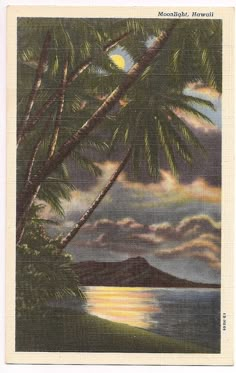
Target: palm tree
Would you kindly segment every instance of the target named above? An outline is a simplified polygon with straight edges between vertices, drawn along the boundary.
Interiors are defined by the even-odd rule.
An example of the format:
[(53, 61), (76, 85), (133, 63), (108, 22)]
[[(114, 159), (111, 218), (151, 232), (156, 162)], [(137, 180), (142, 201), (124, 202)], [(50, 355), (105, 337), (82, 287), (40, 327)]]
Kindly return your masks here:
[[(136, 45), (137, 50), (141, 48), (140, 38), (146, 40), (151, 32), (154, 35), (159, 33), (161, 29), (160, 26), (165, 27), (167, 22), (159, 20), (158, 24), (152, 21), (152, 27), (143, 26), (143, 20), (107, 19), (102, 22), (100, 20), (70, 19), (63, 18), (59, 19), (54, 18), (50, 19), (20, 18), (18, 21), (18, 78), (23, 72), (24, 80), (28, 78), (29, 69), (24, 75), (24, 68), (36, 69), (35, 83), (33, 87), (26, 96), (30, 104), (30, 111), (26, 110), (27, 116), (22, 114), (17, 117), (24, 118), (19, 122), (18, 129), (18, 145), (22, 142), (28, 132), (32, 131), (37, 123), (60, 95), (60, 87), (54, 86), (55, 90), (48, 96), (43, 104), (37, 107), (33, 115), (30, 115), (33, 105), (37, 104), (35, 99), (41, 85), (43, 74), (46, 73), (46, 79), (54, 78), (55, 83), (58, 77), (60, 66), (63, 64), (65, 52), (69, 55), (69, 68), (72, 70), (68, 76), (65, 86), (67, 90), (78, 78), (78, 77), (92, 66), (103, 69), (117, 68), (109, 58), (108, 52), (117, 46), (120, 45), (132, 35), (132, 42), (127, 44)], [(44, 43), (40, 35), (44, 35), (46, 29), (48, 29)], [(50, 91), (53, 87), (53, 82), (50, 80)], [(35, 84), (37, 87), (36, 91), (34, 88)], [(77, 60), (81, 63), (76, 64)], [(33, 100), (31, 97), (33, 91)]]
[(48, 63), (48, 56), (51, 39), (51, 36), (49, 32), (47, 32), (42, 48), (38, 64), (35, 75), (35, 78), (31, 92), (29, 96), (25, 111), (20, 128), (21, 128), (21, 133), (25, 133), (27, 129), (27, 124), (38, 92), (40, 88), (42, 81), (43, 75), (47, 69)]
[(84, 123), (82, 127), (78, 130), (59, 148), (57, 153), (53, 155), (50, 159), (46, 161), (43, 167), (39, 172), (32, 177), (31, 182), (18, 197), (17, 210), (17, 218), (18, 222), (17, 227), (17, 243), (21, 239), (25, 220), (28, 212), (39, 191), (41, 183), (53, 172), (74, 149), (105, 117), (114, 106), (141, 75), (160, 51), (167, 41), (176, 23), (177, 22), (172, 22), (168, 30), (160, 34), (142, 56), (137, 64), (135, 64), (126, 75), (123, 81), (107, 98), (103, 103), (92, 115), (89, 120)]
[[(163, 52), (160, 57), (151, 65), (148, 71), (137, 84), (136, 90), (131, 92), (126, 99), (126, 105), (112, 118), (108, 119), (110, 128), (113, 122), (113, 131), (112, 143), (120, 143), (129, 145), (128, 151), (121, 162), (104, 187), (92, 203), (72, 229), (61, 241), (58, 247), (61, 251), (66, 247), (87, 221), (93, 212), (103, 199), (111, 188), (126, 165), (131, 157), (134, 171), (137, 174), (142, 163), (145, 159), (148, 167), (149, 174), (155, 178), (159, 178), (160, 166), (160, 159), (163, 158), (163, 153), (172, 172), (175, 176), (178, 176), (178, 166), (177, 168), (178, 157), (191, 166), (193, 159), (193, 150), (197, 149), (206, 154), (206, 151), (188, 125), (177, 114), (178, 110), (213, 124), (210, 119), (203, 114), (198, 110), (194, 109), (194, 104), (208, 107), (214, 110), (214, 106), (210, 101), (183, 94), (182, 91), (186, 84), (195, 80), (189, 76), (188, 70), (186, 76), (183, 70), (181, 74), (182, 80), (178, 84), (175, 80), (175, 72), (179, 66), (176, 62), (175, 58), (177, 52), (174, 49), (173, 63), (170, 67), (166, 62), (166, 56)], [(204, 59), (201, 63), (202, 72), (198, 72), (198, 79), (213, 87), (220, 89), (220, 81), (214, 71), (209, 69), (215, 69), (207, 62), (209, 74), (205, 74)], [(150, 95), (145, 95), (146, 91), (150, 91)], [(168, 77), (163, 82), (163, 76)], [(196, 29), (194, 33), (196, 37)]]
[[(22, 228), (29, 209), (38, 193), (42, 181), (46, 179), (64, 160), (75, 148), (82, 140), (86, 138), (95, 127), (102, 122), (113, 107), (119, 102), (120, 98), (126, 94), (128, 90), (136, 81), (140, 82), (140, 77), (150, 69), (151, 62), (157, 61), (164, 61), (166, 66), (168, 66), (167, 73), (166, 82), (168, 82), (170, 76), (173, 88), (177, 84), (176, 77), (180, 71), (183, 71), (183, 59), (182, 57), (183, 53), (180, 47), (185, 39), (187, 46), (190, 32), (186, 34), (186, 30), (191, 24), (187, 22), (179, 22), (177, 28), (175, 20), (171, 25), (166, 32), (162, 32), (159, 37), (153, 41), (152, 46), (146, 49), (145, 38), (141, 43), (144, 50), (143, 55), (124, 78), (122, 83), (109, 95), (103, 103), (78, 130), (73, 133), (58, 149), (58, 150), (50, 159), (46, 161), (43, 168), (39, 169), (32, 178), (31, 183), (19, 196), (18, 211), (19, 220), (18, 229), (18, 238), (21, 236)], [(220, 74), (217, 75), (215, 66), (210, 59), (207, 47), (206, 47), (202, 56), (196, 63), (195, 59), (190, 59), (191, 65), (197, 65), (196, 71), (198, 71), (198, 75), (183, 74), (182, 83), (178, 83), (178, 87), (183, 86), (187, 81), (202, 80), (213, 85), (219, 83), (220, 79), (216, 79)], [(201, 54), (202, 45), (206, 44), (207, 36), (210, 36), (210, 40), (217, 40), (215, 29), (217, 24), (211, 21), (207, 30), (203, 30), (202, 35), (199, 31), (199, 24), (194, 23), (193, 32), (195, 36), (192, 40), (194, 40), (198, 46), (195, 55)], [(149, 32), (149, 36), (153, 38), (153, 34)], [(169, 151), (169, 161), (172, 158)], [(175, 33), (171, 32), (175, 27)], [(160, 56), (155, 60), (157, 54)], [(165, 49), (161, 52), (165, 44)], [(123, 41), (127, 42), (128, 38)], [(183, 48), (184, 53), (186, 48)]]
[[(36, 22), (31, 19), (20, 19), (18, 32), (20, 48), (18, 48), (18, 110), (19, 128), (18, 137), (20, 146), (18, 150), (18, 185), (17, 189), (18, 195), (31, 185), (31, 179), (40, 166), (54, 154), (58, 146), (63, 143), (78, 125), (78, 111), (81, 115), (81, 107), (84, 102), (88, 103), (82, 115), (91, 115), (99, 101), (94, 98), (92, 104), (90, 94), (85, 92), (89, 77), (99, 85), (97, 72), (88, 71), (92, 60), (97, 69), (106, 69), (110, 74), (115, 71), (114, 78), (114, 84), (118, 84), (119, 70), (105, 53), (126, 37), (128, 33), (120, 35), (115, 34), (113, 40), (108, 40), (104, 43), (104, 31), (90, 30), (91, 26), (87, 24), (83, 25), (84, 35), (80, 36), (80, 47), (75, 47), (78, 42), (78, 30), (81, 25), (62, 20)], [(89, 159), (75, 151), (70, 154), (80, 165), (96, 175), (101, 171)], [(50, 186), (49, 181), (53, 181), (53, 185), (59, 187), (60, 180), (50, 177), (43, 184), (43, 192), (38, 188), (37, 194), (39, 198), (47, 196), (45, 186)], [(61, 212), (61, 204), (56, 195), (56, 188), (49, 187), (51, 191), (55, 189), (54, 195), (51, 194), (51, 201), (54, 208)], [(28, 39), (25, 34), (26, 27), (31, 29), (31, 36), (34, 40), (34, 50), (25, 43)], [(105, 142), (99, 142), (95, 139), (91, 139), (88, 145), (100, 150), (106, 146)], [(68, 57), (61, 72), (60, 63), (62, 59), (61, 50), (65, 50), (67, 46)], [(39, 46), (41, 42), (39, 30), (44, 30), (49, 29), (40, 52)], [(99, 42), (104, 44), (100, 49), (91, 55), (91, 43), (95, 44)], [(68, 181), (62, 179), (63, 193), (69, 194)], [(77, 85), (73, 84), (70, 90), (68, 90), (82, 72), (87, 69), (87, 72)], [(48, 110), (48, 119), (45, 126), (41, 129), (44, 118), (43, 114)], [(74, 68), (74, 59), (85, 60), (80, 65)], [(61, 114), (68, 116), (70, 123), (69, 129), (64, 119)], [(61, 84), (56, 87), (58, 76), (62, 74)], [(89, 38), (84, 39), (86, 32), (86, 25)], [(74, 69), (71, 73), (67, 74), (69, 67)], [(62, 163), (64, 171), (67, 164)], [(69, 27), (70, 34), (64, 27)], [(41, 57), (37, 63), (37, 55)], [(25, 159), (29, 159), (26, 166)], [(41, 80), (44, 73), (45, 79)], [(30, 87), (34, 80), (33, 88)], [(50, 90), (54, 89), (53, 95)], [(39, 126), (34, 125), (39, 122)], [(65, 100), (65, 93), (67, 88)]]
[(195, 103), (214, 108), (211, 102), (193, 97), (182, 95), (175, 95), (172, 93), (169, 98), (166, 92), (165, 99), (165, 105), (161, 102), (155, 101), (155, 94), (142, 101), (145, 109), (141, 109), (137, 103), (138, 101), (133, 101), (122, 109), (122, 113), (118, 117), (118, 126), (117, 123), (117, 118), (113, 119), (116, 127), (113, 134), (112, 145), (116, 143), (130, 146), (123, 159), (106, 184), (89, 207), (74, 226), (71, 231), (66, 234), (58, 245), (58, 250), (63, 250), (71, 241), (90, 217), (112, 187), (120, 174), (124, 169), (130, 159), (132, 160), (133, 170), (136, 175), (139, 171), (144, 159), (147, 164), (150, 176), (158, 179), (161, 166), (161, 153), (164, 153), (168, 165), (175, 176), (178, 176), (178, 172), (177, 161), (178, 157), (191, 166), (193, 159), (193, 150), (197, 149), (206, 152), (198, 139), (184, 121), (175, 114), (174, 110), (178, 108), (184, 108), (185, 112), (199, 117), (212, 123), (209, 118), (192, 108), (191, 104)]

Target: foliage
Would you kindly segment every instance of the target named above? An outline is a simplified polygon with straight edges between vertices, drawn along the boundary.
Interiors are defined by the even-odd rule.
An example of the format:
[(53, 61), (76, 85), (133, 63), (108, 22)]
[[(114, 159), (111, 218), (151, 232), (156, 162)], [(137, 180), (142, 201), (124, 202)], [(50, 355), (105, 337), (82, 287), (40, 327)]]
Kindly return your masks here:
[[(193, 152), (197, 150), (204, 154), (205, 150), (194, 133), (181, 117), (176, 114), (177, 109), (207, 122), (213, 125), (210, 119), (199, 111), (193, 108), (193, 104), (209, 107), (214, 110), (213, 104), (209, 101), (177, 93), (169, 85), (160, 86), (161, 80), (155, 69), (151, 75), (147, 74), (143, 80), (139, 82), (138, 87), (134, 94), (130, 94), (125, 106), (120, 108), (119, 113), (110, 117), (110, 126), (113, 128), (111, 141), (112, 147), (118, 147), (122, 144), (131, 144), (133, 149), (132, 156), (132, 162), (134, 174), (138, 177), (144, 163), (151, 177), (158, 178), (160, 169), (165, 167), (165, 162), (175, 176), (178, 177), (178, 160), (182, 160), (187, 164), (191, 166), (194, 161)], [(152, 94), (144, 96), (142, 92), (148, 89), (149, 86)]]
[(77, 274), (72, 270), (71, 265), (72, 259), (70, 255), (65, 252), (59, 252), (57, 249), (57, 243), (59, 238), (52, 240), (47, 236), (41, 220), (32, 219), (26, 229), (23, 242), (17, 246), (16, 263), (16, 314), (18, 318), (24, 317), (28, 314), (31, 315), (43, 310), (49, 301), (54, 300), (60, 300), (69, 297), (75, 297), (82, 301), (85, 299), (83, 294), (79, 287), (79, 279)]
[[(47, 31), (51, 36), (51, 44), (49, 49), (48, 66), (42, 81), (42, 85), (34, 104), (32, 118), (47, 100), (60, 83), (65, 56), (69, 58), (69, 76), (78, 64), (89, 59), (92, 63), (65, 91), (65, 101), (56, 150), (61, 149), (62, 145), (91, 117), (97, 108), (122, 80), (126, 74), (114, 64), (104, 48), (111, 43), (113, 49), (118, 44), (110, 42), (122, 36), (118, 45), (133, 62), (137, 62), (157, 35), (169, 26), (168, 20), (132, 19), (72, 19), (62, 18), (46, 19), (18, 18), (18, 128), (24, 114), (24, 110), (32, 85), (44, 37)], [(134, 142), (134, 137), (130, 132), (136, 133), (136, 144), (133, 149), (133, 166), (137, 169), (141, 159), (146, 158), (150, 174), (156, 178), (159, 174), (159, 148), (163, 149), (167, 160), (173, 173), (177, 175), (176, 153), (189, 164), (193, 160), (186, 146), (184, 132), (190, 141), (188, 145), (202, 148), (188, 127), (184, 129), (184, 121), (179, 135), (180, 120), (174, 117), (175, 109), (180, 109), (205, 120), (210, 120), (191, 106), (191, 102), (211, 106), (208, 101), (182, 95), (183, 88), (190, 82), (199, 82), (221, 90), (221, 22), (216, 20), (177, 20), (175, 29), (166, 45), (152, 64), (147, 67), (134, 89), (129, 91), (126, 98), (128, 104), (116, 119), (116, 123), (113, 129), (115, 139), (119, 131), (115, 129), (122, 126), (122, 122), (127, 121), (122, 142)], [(63, 214), (60, 198), (68, 198), (73, 187), (66, 176), (57, 177), (59, 167), (42, 183), (38, 196), (50, 204), (59, 214)], [(25, 189), (24, 179), (26, 166), (25, 158), (30, 159), (35, 140), (40, 137), (42, 124), (45, 120), (43, 116), (32, 132), (27, 134), (27, 140), (18, 151), (18, 193)], [(42, 168), (47, 159), (47, 151), (54, 128), (57, 100), (49, 110), (53, 117), (51, 123), (38, 150), (33, 167), (34, 176)], [(97, 176), (101, 172), (82, 150), (91, 137), (90, 135), (68, 155), (69, 161), (76, 161), (78, 166)], [(107, 140), (107, 136), (101, 130), (97, 138), (89, 143), (99, 152), (98, 139), (103, 145)], [(106, 118), (119, 112), (119, 102)], [(171, 123), (166, 120), (170, 116), (174, 118)], [(140, 111), (140, 101), (143, 105)]]

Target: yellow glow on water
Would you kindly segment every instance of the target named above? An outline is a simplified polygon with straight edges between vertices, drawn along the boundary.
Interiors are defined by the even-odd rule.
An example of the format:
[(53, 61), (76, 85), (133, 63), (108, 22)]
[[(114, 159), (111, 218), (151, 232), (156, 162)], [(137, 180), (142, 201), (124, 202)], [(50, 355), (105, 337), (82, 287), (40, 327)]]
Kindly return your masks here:
[(125, 66), (125, 60), (121, 55), (115, 54), (113, 55), (110, 56), (110, 57), (113, 62), (117, 65), (117, 67), (123, 70), (124, 70)]
[(142, 296), (148, 294), (146, 293), (152, 292), (153, 288), (133, 287), (122, 287), (102, 286), (90, 286), (92, 287), (87, 286), (86, 288), (86, 292), (93, 294), (104, 294), (106, 295), (113, 294), (114, 296), (120, 293), (123, 296), (129, 294), (129, 296), (135, 296), (135, 294), (139, 294), (137, 295), (140, 296), (140, 292), (142, 292)]
[[(114, 296), (110, 301), (109, 297), (105, 297), (103, 298), (99, 296), (93, 296), (93, 303), (100, 304), (111, 304), (109, 303), (115, 304), (117, 305), (122, 304), (122, 307), (130, 306), (131, 305), (124, 304), (124, 298), (120, 296), (118, 297)], [(132, 301), (132, 305), (139, 305), (140, 303), (140, 296), (139, 298), (137, 297), (135, 298), (131, 297)], [(145, 304), (152, 303), (152, 299), (146, 298), (144, 296), (145, 300)]]
[(112, 321), (124, 323), (137, 327), (146, 328), (150, 325), (150, 321), (152, 317), (152, 314), (161, 312), (157, 302), (158, 301), (153, 299), (153, 295), (151, 291), (147, 289), (141, 288), (95, 287), (86, 288), (87, 300), (87, 308), (89, 313)]
[[(133, 299), (138, 298), (138, 299), (140, 298), (139, 294), (132, 293), (132, 291), (127, 292), (127, 291), (122, 292), (122, 291), (109, 292), (105, 293), (106, 292), (98, 293), (97, 291), (95, 292), (89, 292), (89, 294), (93, 295), (96, 297), (98, 296), (100, 300), (100, 297), (104, 298), (102, 299), (110, 298), (111, 294), (112, 295), (112, 299), (123, 299), (127, 297), (128, 296)], [(149, 298), (149, 294), (143, 294), (141, 295), (145, 298)]]

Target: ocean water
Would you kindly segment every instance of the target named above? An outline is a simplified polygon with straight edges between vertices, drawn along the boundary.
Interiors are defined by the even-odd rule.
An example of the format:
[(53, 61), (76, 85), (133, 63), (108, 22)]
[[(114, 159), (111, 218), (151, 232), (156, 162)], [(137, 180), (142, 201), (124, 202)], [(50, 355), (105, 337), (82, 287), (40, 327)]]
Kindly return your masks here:
[[(158, 334), (171, 337), (180, 340), (190, 341), (199, 345), (211, 348), (215, 352), (220, 352), (220, 289), (214, 289), (159, 288), (136, 288), (114, 287), (99, 287), (83, 287), (83, 290), (87, 297), (87, 301), (84, 307), (85, 311), (93, 315), (113, 321), (124, 323), (151, 331)], [(81, 306), (76, 300), (63, 301), (65, 307), (81, 310)]]

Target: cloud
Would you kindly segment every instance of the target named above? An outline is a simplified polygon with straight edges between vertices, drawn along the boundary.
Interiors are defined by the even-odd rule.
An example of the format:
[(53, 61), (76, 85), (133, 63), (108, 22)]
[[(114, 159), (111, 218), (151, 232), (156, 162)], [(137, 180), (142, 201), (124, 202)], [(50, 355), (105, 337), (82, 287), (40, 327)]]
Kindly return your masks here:
[(219, 270), (220, 270), (221, 266), (221, 264), (220, 259), (213, 254), (214, 253), (208, 252), (196, 252), (191, 256), (197, 259), (204, 260), (202, 261), (208, 262), (209, 266), (214, 269)]
[(176, 115), (190, 126), (202, 132), (207, 133), (211, 131), (218, 131), (218, 129), (212, 124), (206, 120), (201, 119), (201, 120), (195, 116), (189, 113), (187, 113), (180, 109), (175, 109), (175, 111), (174, 111)]
[(178, 237), (175, 227), (170, 224), (171, 223), (165, 222), (166, 223), (156, 224), (152, 224), (149, 229), (155, 232), (157, 236), (160, 236), (166, 239), (172, 240), (176, 240)]
[(214, 269), (220, 269), (220, 257), (221, 235), (221, 230), (220, 223), (205, 215), (201, 215), (197, 216), (194, 216), (183, 219), (180, 223), (175, 226), (168, 224), (156, 225), (155, 230), (156, 234), (161, 236), (167, 242), (178, 241), (174, 247), (166, 247), (155, 252), (156, 257), (161, 258), (175, 259), (178, 257), (189, 257), (203, 261), (208, 263), (209, 266)]
[(200, 215), (194, 216), (187, 217), (183, 219), (176, 225), (171, 225), (170, 223), (154, 224), (149, 227), (158, 235), (168, 240), (184, 240), (202, 235), (204, 233), (206, 234), (206, 238), (210, 238), (220, 236), (221, 230), (221, 226), (220, 222), (216, 222), (210, 217), (206, 215)]
[(220, 235), (221, 230), (221, 226), (220, 222), (215, 222), (213, 219), (206, 215), (201, 215), (197, 216), (194, 216), (185, 218), (180, 222), (176, 228), (177, 233), (178, 233), (183, 236), (187, 237), (191, 235), (196, 235), (204, 233), (202, 232), (210, 233), (218, 235)]
[[(157, 258), (172, 260), (183, 257), (203, 261), (217, 271), (220, 267), (220, 246), (221, 242), (220, 235), (220, 223), (205, 215), (199, 215), (186, 218), (175, 225), (168, 222), (160, 224), (155, 224), (147, 225), (141, 224), (132, 218), (128, 217), (115, 221), (108, 219), (100, 219), (91, 224), (86, 224), (83, 229), (83, 237), (87, 237), (87, 240), (78, 240), (78, 246), (97, 249), (102, 249), (110, 252), (121, 253), (125, 253), (129, 256), (136, 255), (153, 255)], [(89, 236), (93, 231), (93, 237)]]
[(131, 218), (128, 217), (115, 222), (109, 219), (101, 219), (94, 222), (93, 224), (85, 225), (83, 229), (84, 234), (91, 232), (91, 231), (96, 232), (96, 238), (95, 238), (82, 243), (88, 247), (99, 248), (107, 248), (107, 250), (112, 250), (124, 252), (134, 252), (135, 249), (140, 250), (144, 252), (151, 248), (156, 248), (159, 243), (162, 242), (162, 239), (158, 238), (154, 232), (150, 230), (149, 226), (141, 224)]
[(201, 95), (202, 97), (210, 100), (211, 98), (214, 99), (220, 99), (221, 95), (217, 90), (211, 87), (205, 85), (200, 82), (195, 82), (193, 83), (189, 83), (187, 88), (185, 88), (185, 92), (186, 94), (189, 93), (193, 95), (193, 92), (195, 92)]
[(208, 263), (210, 267), (216, 269), (220, 269), (220, 247), (215, 243), (200, 236), (198, 238), (188, 241), (183, 244), (173, 248), (169, 248), (156, 251), (155, 255), (159, 258), (164, 258), (172, 259), (183, 256), (198, 259)]
[[(106, 217), (106, 211), (111, 210), (110, 217), (115, 218), (121, 218), (119, 211), (124, 210), (126, 216), (129, 213), (137, 218), (135, 211), (138, 213), (142, 211), (153, 210), (162, 208), (168, 212), (172, 207), (181, 206), (188, 206), (192, 203), (204, 204), (204, 209), (211, 206), (220, 204), (221, 196), (221, 188), (208, 184), (204, 178), (198, 178), (190, 182), (183, 183), (176, 179), (169, 171), (161, 170), (161, 180), (158, 182), (151, 182), (147, 183), (131, 181), (127, 172), (122, 172), (113, 186), (96, 210), (94, 215), (96, 219), (103, 216)], [(110, 176), (118, 166), (118, 162), (111, 162), (107, 161), (99, 165), (102, 170), (102, 175), (97, 178), (97, 183), (86, 191), (78, 189), (71, 192), (71, 201), (63, 201), (63, 207), (65, 211), (65, 220), (76, 221), (90, 206), (109, 180)], [(47, 218), (56, 218), (55, 213), (52, 212), (48, 205), (44, 203), (46, 207), (42, 212), (42, 217)], [(119, 202), (119, 208), (116, 207)]]
[(196, 239), (195, 239), (188, 241), (181, 245), (174, 248), (160, 250), (157, 252), (158, 256), (170, 256), (178, 254), (188, 253), (200, 250), (204, 251), (208, 251), (213, 253), (215, 254), (219, 254), (220, 252), (220, 248), (214, 243), (210, 241), (205, 239), (201, 236), (200, 236)]
[[(119, 180), (123, 185), (124, 188), (133, 190), (140, 193), (142, 197), (144, 197), (151, 194), (158, 199), (158, 204), (172, 204), (177, 202), (198, 201), (205, 201), (211, 203), (220, 203), (221, 197), (221, 188), (214, 186), (209, 185), (203, 178), (198, 178), (192, 182), (184, 184), (179, 182), (172, 174), (168, 171), (161, 170), (161, 174), (162, 180), (158, 183), (152, 183), (144, 184), (140, 182), (133, 182), (128, 180), (127, 176), (124, 172), (119, 176)], [(149, 203), (154, 203), (153, 198)], [(140, 202), (147, 204), (145, 200)]]
[(206, 133), (204, 134), (215, 132), (219, 132), (219, 128), (221, 128), (221, 111), (222, 113), (221, 104), (221, 94), (213, 88), (197, 83), (190, 83), (184, 90), (184, 94), (211, 101), (214, 106), (215, 111), (205, 106), (200, 105), (196, 104), (193, 104), (193, 107), (198, 110), (212, 120), (215, 125), (211, 125), (206, 121), (189, 114), (179, 111), (179, 115), (188, 123), (188, 125), (202, 133)]
[(221, 230), (220, 223), (205, 215), (199, 215), (197, 216), (187, 217), (174, 226), (168, 223), (156, 225), (152, 227), (156, 234), (162, 238), (167, 243), (172, 241), (176, 242), (174, 247), (165, 247), (164, 249), (160, 249), (155, 252), (155, 257), (162, 258), (175, 259), (178, 257), (189, 257), (207, 262), (210, 267), (218, 270), (220, 267), (220, 257), (221, 235)]

